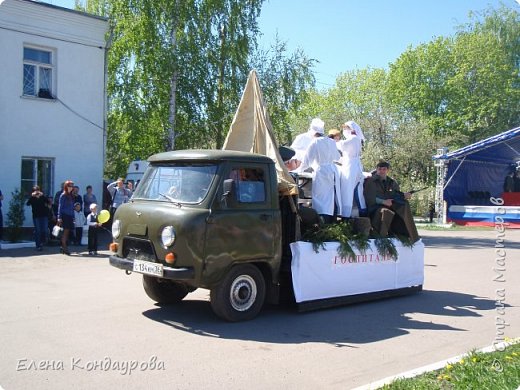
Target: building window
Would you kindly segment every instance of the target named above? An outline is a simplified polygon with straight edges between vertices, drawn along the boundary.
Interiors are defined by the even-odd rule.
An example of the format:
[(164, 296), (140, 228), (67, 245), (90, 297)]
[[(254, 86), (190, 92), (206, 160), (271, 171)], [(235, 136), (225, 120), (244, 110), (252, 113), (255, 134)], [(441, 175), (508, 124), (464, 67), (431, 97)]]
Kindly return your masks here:
[(21, 180), (21, 187), (25, 194), (30, 194), (34, 185), (40, 186), (42, 192), (48, 196), (52, 196), (52, 184), (53, 160), (48, 158), (40, 158), (22, 157)]
[(23, 95), (28, 96), (36, 96), (41, 98), (54, 99), (53, 86), (53, 74), (54, 70), (53, 63), (53, 54), (50, 50), (45, 50), (28, 47), (24, 47), (23, 76)]

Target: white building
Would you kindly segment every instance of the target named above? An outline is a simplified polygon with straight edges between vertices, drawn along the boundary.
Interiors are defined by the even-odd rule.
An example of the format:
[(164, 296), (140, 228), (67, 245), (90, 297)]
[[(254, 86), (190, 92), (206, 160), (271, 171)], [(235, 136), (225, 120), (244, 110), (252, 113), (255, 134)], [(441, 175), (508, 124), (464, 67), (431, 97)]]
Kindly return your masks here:
[[(28, 0), (0, 0), (0, 70), (0, 189), (4, 196), (3, 207), (4, 227), (12, 191), (20, 187), (29, 194), (33, 185), (38, 184), (44, 193), (53, 196), (63, 181), (70, 179), (80, 187), (80, 194), (85, 193), (85, 186), (91, 185), (99, 203), (102, 198), (105, 134), (105, 38), (109, 22), (104, 18), (60, 7)], [(24, 226), (32, 226), (32, 211), (27, 206)]]

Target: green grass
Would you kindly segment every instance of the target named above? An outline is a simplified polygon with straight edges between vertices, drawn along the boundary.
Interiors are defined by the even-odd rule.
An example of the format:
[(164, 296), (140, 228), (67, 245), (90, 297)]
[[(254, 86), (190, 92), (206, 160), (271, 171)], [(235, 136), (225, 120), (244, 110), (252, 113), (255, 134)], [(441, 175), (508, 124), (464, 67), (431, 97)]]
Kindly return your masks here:
[(440, 370), (429, 372), (413, 378), (399, 379), (381, 388), (388, 390), (409, 390), (462, 389), (516, 390), (520, 385), (520, 342), (509, 346), (502, 352), (497, 351), (488, 353), (472, 352), (457, 362), (448, 364)]

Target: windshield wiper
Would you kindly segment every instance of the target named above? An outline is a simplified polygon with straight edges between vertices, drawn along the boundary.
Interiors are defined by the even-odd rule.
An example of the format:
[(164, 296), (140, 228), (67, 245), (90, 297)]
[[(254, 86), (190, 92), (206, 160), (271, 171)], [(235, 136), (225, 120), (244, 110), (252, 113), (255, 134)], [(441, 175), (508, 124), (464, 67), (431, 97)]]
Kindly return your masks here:
[(180, 208), (182, 207), (182, 204), (178, 202), (175, 201), (175, 199), (168, 195), (163, 193), (160, 193), (158, 194), (162, 196)]

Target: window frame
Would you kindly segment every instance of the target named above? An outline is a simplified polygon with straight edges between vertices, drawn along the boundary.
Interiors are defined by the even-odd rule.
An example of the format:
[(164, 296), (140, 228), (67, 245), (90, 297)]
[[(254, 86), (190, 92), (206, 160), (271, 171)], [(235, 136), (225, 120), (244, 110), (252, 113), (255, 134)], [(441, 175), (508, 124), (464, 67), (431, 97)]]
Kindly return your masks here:
[[(197, 163), (191, 162), (173, 162), (175, 163), (155, 164), (151, 164), (133, 193), (133, 199), (156, 200), (167, 202), (167, 201), (190, 205), (202, 203), (207, 197), (212, 187), (218, 171), (218, 165), (210, 162)], [(199, 196), (192, 197), (187, 195), (193, 188), (190, 183), (196, 186), (203, 183), (196, 181), (191, 181), (183, 177), (184, 175), (191, 176), (193, 178), (201, 179), (205, 176), (210, 179), (200, 187), (200, 193), (196, 191)]]
[[(56, 58), (56, 49), (28, 44), (24, 44), (22, 52), (22, 96), (36, 98), (51, 100), (56, 99)], [(26, 59), (25, 54), (26, 49), (34, 50), (46, 53), (48, 53), (50, 59), (49, 63), (39, 61), (31, 59)], [(33, 79), (32, 92), (26, 91), (26, 67), (33, 67)], [(42, 74), (46, 69), (50, 74), (50, 78), (49, 85), (44, 85)]]
[[(22, 156), (21, 161), (20, 182), (20, 186), (27, 196), (31, 195), (33, 185), (38, 185), (43, 193), (48, 196), (53, 196), (53, 183), (55, 159), (48, 157), (44, 157)], [(24, 177), (24, 175), (27, 171), (27, 167), (24, 163), (28, 162), (32, 162), (31, 173), (31, 177)], [(48, 171), (44, 172), (46, 163), (48, 163), (47, 170)]]
[[(264, 204), (268, 201), (268, 192), (265, 168), (266, 167), (252, 164), (241, 164), (232, 166), (229, 177), (234, 180), (235, 196), (234, 200), (237, 205), (249, 205), (256, 206)], [(263, 192), (261, 197), (253, 197), (249, 199), (243, 196), (245, 195), (242, 191), (242, 185), (246, 185), (250, 183), (257, 183), (261, 185)], [(256, 171), (256, 179), (248, 177), (246, 178), (241, 177), (240, 171), (255, 173)]]

